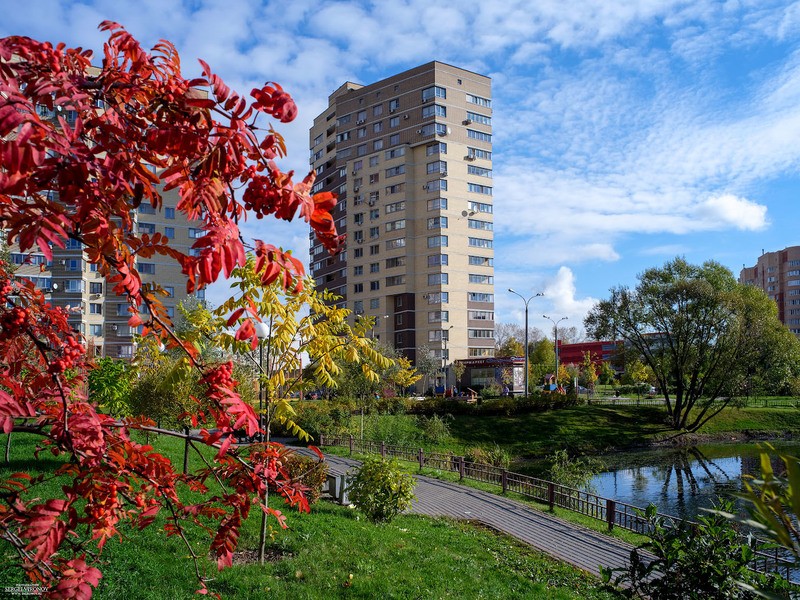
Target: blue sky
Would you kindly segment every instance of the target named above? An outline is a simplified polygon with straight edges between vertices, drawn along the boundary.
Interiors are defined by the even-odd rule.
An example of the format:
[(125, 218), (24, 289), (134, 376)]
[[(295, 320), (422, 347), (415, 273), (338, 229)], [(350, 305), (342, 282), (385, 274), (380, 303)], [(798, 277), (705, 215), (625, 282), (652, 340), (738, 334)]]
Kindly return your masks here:
[[(434, 2), (419, 0), (367, 2), (149, 0), (33, 1), (22, 7), (18, 1), (0, 0), (0, 36), (16, 34), (99, 49), (104, 38), (95, 28), (104, 18), (119, 21), (149, 47), (162, 37), (179, 47), (186, 76), (198, 74), (197, 58), (203, 58), (234, 88), (244, 92), (268, 80), (277, 81), (295, 96), (301, 113), (292, 125), (280, 127), (287, 140), (291, 157), (281, 165), (303, 174), (308, 170), (308, 126), (327, 103), (327, 95), (346, 80), (368, 83), (431, 60), (440, 60), (493, 77), (496, 317), (499, 322), (522, 322), (522, 301), (504, 291), (510, 286), (525, 295), (544, 290), (546, 297), (534, 301), (530, 324), (549, 330), (541, 315), (568, 316), (570, 325), (579, 325), (588, 309), (613, 285), (634, 283), (637, 273), (681, 254), (694, 263), (714, 258), (737, 273), (744, 263), (751, 267), (760, 253), (798, 244), (800, 151), (800, 2), (683, 0), (483, 1)], [(307, 230), (304, 225), (250, 221), (244, 233), (290, 248), (307, 261)]]

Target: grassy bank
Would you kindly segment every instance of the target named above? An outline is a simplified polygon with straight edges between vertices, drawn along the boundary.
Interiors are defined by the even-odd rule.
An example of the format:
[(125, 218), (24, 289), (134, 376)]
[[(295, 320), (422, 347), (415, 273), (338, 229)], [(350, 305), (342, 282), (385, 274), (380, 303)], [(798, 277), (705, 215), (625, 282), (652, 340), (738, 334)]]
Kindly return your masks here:
[[(388, 526), (376, 526), (367, 522), (356, 511), (322, 501), (313, 507), (311, 514), (288, 513), (289, 531), (277, 530), (269, 548), (274, 560), (266, 565), (239, 564), (218, 574), (211, 560), (202, 559), (206, 572), (215, 578), (208, 587), (228, 598), (262, 598), (268, 595), (280, 598), (418, 598), (474, 597), (495, 598), (612, 598), (616, 596), (597, 589), (595, 578), (553, 560), (505, 536), (469, 524), (404, 515)], [(191, 598), (196, 587), (187, 550), (177, 538), (166, 538), (160, 530), (164, 521), (160, 521), (141, 532), (126, 531), (125, 543), (111, 540), (103, 551), (100, 567), (104, 574), (96, 598), (155, 599)], [(49, 457), (43, 461), (33, 459), (36, 437), (15, 433), (12, 439), (11, 464), (0, 464), (0, 476), (23, 470), (33, 475), (52, 471), (62, 460)], [(0, 586), (24, 581), (21, 571), (11, 565), (15, 561), (12, 549), (0, 542)], [(253, 550), (257, 547), (259, 515), (254, 513), (243, 527), (239, 550)], [(180, 440), (157, 439), (158, 447), (175, 461), (182, 460)], [(202, 557), (207, 554), (208, 538), (199, 531), (190, 531), (191, 544)], [(61, 482), (52, 479), (35, 490), (38, 497), (45, 498), (59, 490)], [(189, 468), (199, 467), (201, 462), (193, 458)], [(5, 436), (0, 435), (0, 443), (5, 444)]]

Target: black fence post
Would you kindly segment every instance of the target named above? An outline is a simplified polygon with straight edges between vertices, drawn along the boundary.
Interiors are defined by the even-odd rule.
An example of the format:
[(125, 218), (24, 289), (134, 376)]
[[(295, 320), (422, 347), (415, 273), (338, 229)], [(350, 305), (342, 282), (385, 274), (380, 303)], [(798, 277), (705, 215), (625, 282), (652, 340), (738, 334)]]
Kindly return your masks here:
[(184, 429), (184, 434), (186, 435), (185, 440), (184, 446), (183, 467), (183, 474), (188, 474), (188, 462), (190, 442), (189, 435), (189, 428), (185, 426)]
[(606, 499), (606, 518), (608, 526), (609, 532), (613, 529), (615, 521), (615, 514), (616, 512), (615, 501), (611, 499)]
[(548, 498), (548, 502), (550, 511), (554, 511), (555, 499), (555, 485), (552, 481), (547, 483)]
[(460, 480), (463, 480), (465, 475), (465, 459), (463, 456), (459, 456), (461, 457), (458, 457), (459, 463), (459, 476)]
[(501, 473), (501, 480), (502, 492), (505, 494), (507, 491), (508, 483), (507, 470), (503, 469)]
[(424, 450), (421, 448), (419, 448), (418, 453), (418, 458), (420, 472), (424, 467)]
[(354, 439), (353, 435), (350, 435), (349, 438), (349, 454), (352, 456), (354, 449)]
[(385, 459), (386, 457), (386, 448), (385, 441), (382, 440), (381, 443), (380, 451), (381, 453), (381, 457)]

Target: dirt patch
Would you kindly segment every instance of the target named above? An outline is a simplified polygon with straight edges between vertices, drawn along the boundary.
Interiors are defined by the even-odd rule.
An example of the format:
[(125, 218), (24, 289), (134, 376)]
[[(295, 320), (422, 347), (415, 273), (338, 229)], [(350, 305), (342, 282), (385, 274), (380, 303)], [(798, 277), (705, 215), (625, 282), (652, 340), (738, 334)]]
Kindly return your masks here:
[[(232, 560), (233, 565), (246, 565), (258, 563), (258, 551), (254, 549), (248, 549), (234, 552)], [(265, 562), (275, 563), (285, 559), (291, 558), (293, 554), (277, 548), (266, 547), (265, 552)]]
[(710, 434), (688, 433), (678, 433), (659, 439), (651, 441), (646, 447), (658, 448), (671, 447), (688, 447), (710, 443), (763, 441), (778, 440), (792, 440), (795, 436), (790, 432), (783, 432), (744, 431), (740, 432), (729, 432)]

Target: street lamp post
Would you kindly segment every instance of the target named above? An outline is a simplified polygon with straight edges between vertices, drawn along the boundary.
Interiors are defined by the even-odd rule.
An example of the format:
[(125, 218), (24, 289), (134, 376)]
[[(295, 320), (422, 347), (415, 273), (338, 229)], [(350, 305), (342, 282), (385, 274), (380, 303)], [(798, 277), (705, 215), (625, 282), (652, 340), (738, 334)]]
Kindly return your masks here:
[(519, 297), (523, 300), (525, 307), (525, 338), (524, 359), (525, 357), (524, 366), (524, 383), (525, 397), (527, 398), (529, 394), (529, 387), (528, 383), (529, 379), (529, 359), (528, 336), (529, 332), (528, 319), (528, 314), (529, 302), (534, 298), (544, 296), (543, 291), (535, 294), (526, 300), (523, 296), (515, 291), (511, 288), (507, 288), (509, 292)]
[(447, 363), (448, 359), (447, 352), (447, 344), (449, 340), (450, 331), (455, 327), (451, 325), (447, 330), (443, 330), (442, 338), (443, 344), (442, 363), (443, 379), (443, 383), (446, 391), (448, 385), (447, 368)]
[(568, 317), (563, 317), (557, 320), (557, 321), (545, 315), (542, 317), (549, 320), (553, 323), (554, 329), (554, 336), (555, 358), (555, 373), (556, 385), (558, 388), (559, 355), (558, 342), (558, 323), (568, 319)]

